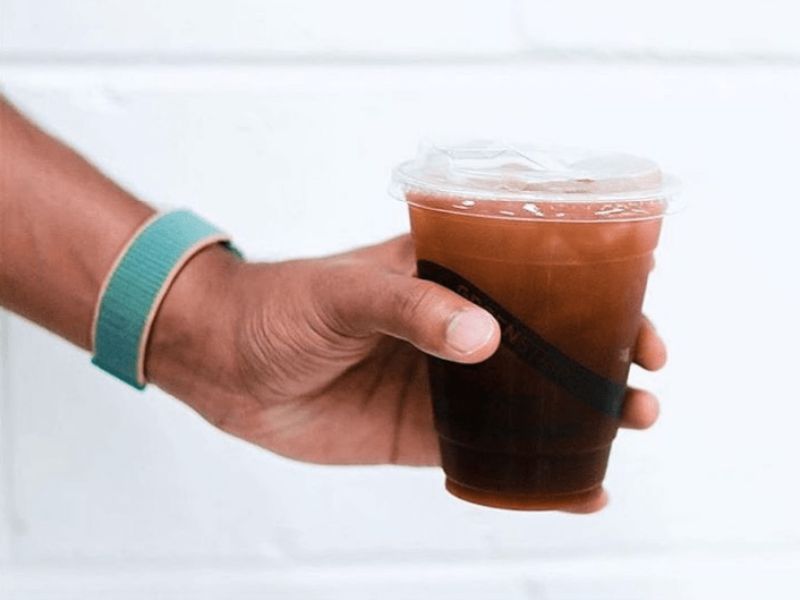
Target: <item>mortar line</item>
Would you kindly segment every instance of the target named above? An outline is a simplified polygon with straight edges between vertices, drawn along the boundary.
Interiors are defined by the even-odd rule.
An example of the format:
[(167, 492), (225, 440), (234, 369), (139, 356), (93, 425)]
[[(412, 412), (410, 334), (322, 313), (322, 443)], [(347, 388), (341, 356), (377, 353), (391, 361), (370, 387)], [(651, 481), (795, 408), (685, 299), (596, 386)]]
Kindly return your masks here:
[(8, 327), (9, 321), (7, 312), (0, 308), (0, 495), (0, 518), (4, 522), (7, 539), (0, 540), (4, 548), (4, 553), (12, 563), (14, 558), (14, 546), (13, 541), (16, 519), (16, 512), (14, 504), (13, 449), (13, 433), (11, 425), (10, 394), (9, 374), (7, 366), (8, 356)]
[[(8, 393), (6, 383), (6, 347), (5, 340), (6, 320), (5, 311), (0, 307), (0, 522), (0, 532), (6, 532), (10, 539), (11, 524), (8, 512), (8, 498), (10, 492), (7, 480), (7, 465), (8, 459), (6, 425), (7, 417), (7, 411), (6, 407)], [(1, 549), (0, 556), (10, 556), (9, 539), (5, 538), (0, 538)]]
[(0, 67), (79, 67), (141, 67), (164, 66), (170, 67), (259, 66), (269, 67), (292, 66), (321, 67), (340, 66), (344, 67), (377, 66), (444, 66), (517, 65), (547, 63), (571, 63), (639, 65), (756, 66), (800, 66), (800, 54), (744, 52), (731, 54), (707, 52), (605, 50), (600, 48), (564, 49), (531, 46), (524, 50), (515, 52), (460, 53), (447, 56), (421, 54), (405, 56), (398, 54), (366, 55), (355, 53), (320, 54), (316, 53), (281, 53), (191, 54), (147, 52), (119, 53), (88, 53), (65, 56), (54, 53), (24, 53), (0, 52)]
[(466, 552), (455, 555), (447, 551), (418, 551), (377, 556), (374, 551), (349, 553), (345, 555), (308, 556), (286, 560), (275, 560), (252, 555), (242, 555), (234, 557), (196, 556), (149, 557), (103, 558), (97, 557), (28, 559), (13, 566), (28, 569), (64, 569), (111, 570), (115, 569), (145, 571), (154, 569), (167, 571), (218, 568), (222, 570), (237, 569), (249, 570), (270, 569), (285, 571), (360, 569), (365, 568), (410, 570), (423, 563), (431, 568), (442, 567), (497, 566), (511, 568), (531, 562), (564, 564), (571, 563), (589, 563), (601, 560), (620, 564), (645, 560), (667, 560), (690, 561), (699, 556), (714, 560), (735, 562), (755, 557), (768, 561), (777, 556), (800, 560), (800, 545), (797, 541), (760, 543), (751, 541), (735, 548), (727, 541), (715, 541), (700, 544), (685, 542), (674, 545), (643, 545), (599, 554), (595, 551), (585, 552), (570, 549), (531, 551), (513, 551), (491, 556), (478, 553)]

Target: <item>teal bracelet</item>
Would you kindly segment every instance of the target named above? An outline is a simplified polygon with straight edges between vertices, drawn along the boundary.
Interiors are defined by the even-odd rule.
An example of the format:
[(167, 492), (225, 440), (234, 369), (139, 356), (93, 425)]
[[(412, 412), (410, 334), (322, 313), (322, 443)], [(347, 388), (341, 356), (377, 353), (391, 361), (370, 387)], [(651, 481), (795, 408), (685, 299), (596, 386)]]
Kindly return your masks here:
[(229, 242), (228, 236), (187, 209), (155, 215), (140, 227), (118, 257), (100, 292), (92, 328), (93, 364), (139, 390), (145, 388), (144, 361), (145, 349), (155, 315), (174, 278), (190, 258), (203, 248), (214, 243), (223, 243), (235, 254), (242, 256)]

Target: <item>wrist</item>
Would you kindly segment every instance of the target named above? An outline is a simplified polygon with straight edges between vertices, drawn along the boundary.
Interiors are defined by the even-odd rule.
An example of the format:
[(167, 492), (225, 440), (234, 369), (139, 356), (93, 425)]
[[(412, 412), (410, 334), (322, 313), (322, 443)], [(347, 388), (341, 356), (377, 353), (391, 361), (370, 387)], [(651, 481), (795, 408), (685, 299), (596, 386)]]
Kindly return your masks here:
[(186, 402), (201, 414), (208, 415), (212, 407), (204, 405), (221, 402), (220, 396), (234, 393), (238, 388), (238, 379), (235, 346), (235, 333), (238, 320), (238, 283), (242, 262), (218, 243), (200, 251), (187, 262), (171, 285), (156, 314), (145, 354), (145, 373), (147, 379), (172, 395)]

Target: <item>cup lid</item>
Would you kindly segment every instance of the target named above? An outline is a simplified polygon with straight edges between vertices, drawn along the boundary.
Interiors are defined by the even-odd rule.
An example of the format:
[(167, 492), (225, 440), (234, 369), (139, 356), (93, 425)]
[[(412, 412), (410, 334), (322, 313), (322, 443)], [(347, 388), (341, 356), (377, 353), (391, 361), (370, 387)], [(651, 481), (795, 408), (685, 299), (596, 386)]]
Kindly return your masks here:
[(673, 177), (663, 174), (657, 164), (648, 159), (624, 153), (595, 151), (559, 146), (543, 146), (480, 140), (457, 144), (440, 144), (429, 142), (421, 144), (416, 158), (399, 164), (393, 172), (391, 194), (404, 200), (408, 193), (413, 191), (436, 196), (503, 201), (572, 203), (635, 202), (669, 201), (676, 192), (677, 182)]

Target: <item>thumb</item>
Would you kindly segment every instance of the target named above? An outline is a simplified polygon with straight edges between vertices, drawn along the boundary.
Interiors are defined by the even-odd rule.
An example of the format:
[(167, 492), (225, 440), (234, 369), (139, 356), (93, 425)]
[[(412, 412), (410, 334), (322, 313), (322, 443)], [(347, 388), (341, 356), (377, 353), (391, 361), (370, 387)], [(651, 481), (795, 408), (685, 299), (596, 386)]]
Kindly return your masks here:
[(496, 320), (486, 311), (444, 287), (431, 282), (400, 274), (388, 272), (374, 273), (359, 278), (359, 285), (342, 286), (336, 309), (341, 327), (355, 335), (382, 333), (408, 341), (423, 352), (448, 360), (465, 363), (477, 363), (489, 358), (497, 349), (500, 339), (500, 329)]

